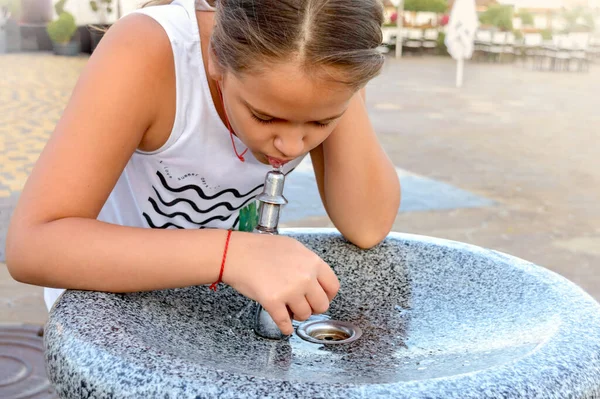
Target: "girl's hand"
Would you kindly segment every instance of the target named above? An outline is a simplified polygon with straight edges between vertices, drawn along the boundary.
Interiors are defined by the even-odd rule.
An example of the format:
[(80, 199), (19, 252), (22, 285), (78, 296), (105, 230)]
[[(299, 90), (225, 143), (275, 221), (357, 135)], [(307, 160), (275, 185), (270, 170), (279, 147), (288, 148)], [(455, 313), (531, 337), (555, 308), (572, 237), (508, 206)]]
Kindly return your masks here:
[(313, 314), (325, 313), (339, 289), (339, 282), (333, 271), (320, 257), (293, 238), (275, 235), (234, 232), (232, 235), (223, 276), (223, 281), (245, 296), (260, 303), (269, 314), (283, 333), (288, 335), (294, 333), (288, 309), (293, 313), (295, 319), (301, 321), (308, 319)]

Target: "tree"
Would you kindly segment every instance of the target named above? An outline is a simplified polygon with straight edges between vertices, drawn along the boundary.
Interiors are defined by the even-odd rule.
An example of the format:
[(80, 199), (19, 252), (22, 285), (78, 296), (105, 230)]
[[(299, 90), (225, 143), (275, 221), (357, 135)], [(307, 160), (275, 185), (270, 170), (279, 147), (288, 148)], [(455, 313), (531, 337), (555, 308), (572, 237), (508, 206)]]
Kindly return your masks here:
[(562, 16), (566, 23), (565, 32), (585, 31), (590, 31), (594, 30), (595, 26), (594, 16), (592, 11), (581, 7), (576, 7), (571, 9), (566, 9), (566, 8), (562, 10)]
[(480, 19), (481, 23), (486, 25), (490, 25), (494, 26), (503, 31), (512, 31), (513, 27), (513, 9), (511, 6), (503, 5), (496, 4), (489, 7), (485, 12), (481, 14)]
[(523, 25), (527, 26), (531, 26), (534, 25), (534, 15), (527, 11), (523, 11), (521, 12), (520, 12), (518, 16), (519, 16), (521, 20)]
[(446, 12), (448, 8), (447, 0), (405, 0), (404, 7), (405, 11), (420, 12), (432, 12), (440, 14)]

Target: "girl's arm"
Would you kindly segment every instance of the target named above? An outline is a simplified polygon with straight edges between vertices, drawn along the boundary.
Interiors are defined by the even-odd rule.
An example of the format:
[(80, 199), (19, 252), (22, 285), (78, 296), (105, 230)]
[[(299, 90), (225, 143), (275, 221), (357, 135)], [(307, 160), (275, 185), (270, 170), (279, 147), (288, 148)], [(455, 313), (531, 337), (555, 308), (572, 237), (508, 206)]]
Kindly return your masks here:
[(380, 145), (369, 119), (364, 100), (364, 89), (353, 97), (349, 107), (339, 124), (323, 144), (311, 152), (316, 178), (324, 205), (329, 216), (334, 224), (346, 238), (361, 248), (369, 248), (375, 246), (390, 232), (400, 205), (400, 183), (394, 166)]
[[(169, 41), (159, 25), (146, 16), (134, 15), (125, 18), (110, 29), (83, 71), (62, 117), (39, 159), (24, 189), (12, 219), (7, 239), (7, 266), (15, 279), (28, 283), (52, 287), (121, 291), (174, 287), (216, 280), (226, 234), (222, 231), (154, 231), (124, 227), (98, 222), (96, 218), (131, 155), (144, 139), (163, 119), (164, 103), (175, 103), (167, 84), (174, 76), (172, 52)], [(175, 262), (180, 266), (177, 274), (171, 267)]]

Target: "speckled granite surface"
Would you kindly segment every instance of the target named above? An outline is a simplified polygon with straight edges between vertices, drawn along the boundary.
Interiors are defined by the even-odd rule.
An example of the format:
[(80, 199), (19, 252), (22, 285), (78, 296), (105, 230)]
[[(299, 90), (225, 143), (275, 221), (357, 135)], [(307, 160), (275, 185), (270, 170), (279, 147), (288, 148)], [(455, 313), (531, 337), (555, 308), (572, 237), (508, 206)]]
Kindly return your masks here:
[(600, 397), (600, 305), (576, 286), (549, 271), (510, 256), (458, 243), (416, 236), (393, 234), (377, 248), (365, 252), (355, 248), (331, 230), (287, 230), (331, 263), (343, 285), (328, 314), (333, 319), (353, 322), (363, 329), (363, 337), (348, 345), (322, 345), (305, 342), (295, 335), (289, 341), (272, 342), (254, 336), (249, 301), (226, 286), (215, 293), (203, 287), (127, 295), (73, 291), (66, 292), (51, 313), (45, 337), (47, 369), (58, 393), (65, 398), (288, 398), (596, 398)]

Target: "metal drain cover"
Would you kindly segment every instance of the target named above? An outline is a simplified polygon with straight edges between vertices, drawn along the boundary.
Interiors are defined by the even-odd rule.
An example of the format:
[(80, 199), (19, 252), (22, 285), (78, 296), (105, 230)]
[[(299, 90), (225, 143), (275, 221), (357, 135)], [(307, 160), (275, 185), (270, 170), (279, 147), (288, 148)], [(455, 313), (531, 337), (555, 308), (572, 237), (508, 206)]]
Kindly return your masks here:
[(300, 324), (296, 331), (297, 335), (309, 342), (321, 344), (346, 344), (354, 341), (362, 336), (362, 330), (351, 323), (347, 322), (332, 320), (319, 320), (315, 321), (311, 321)]
[(58, 398), (47, 379), (43, 354), (43, 342), (41, 326), (14, 325), (0, 326), (0, 399), (53, 399)]

